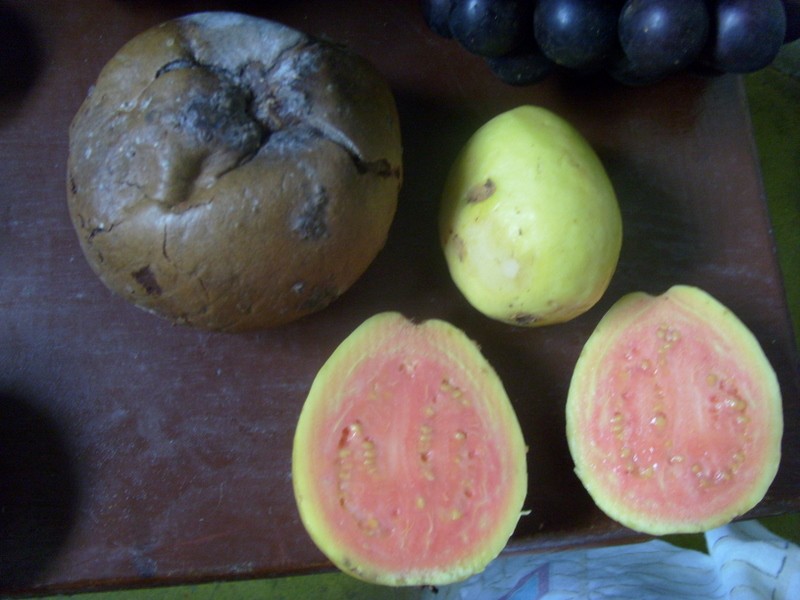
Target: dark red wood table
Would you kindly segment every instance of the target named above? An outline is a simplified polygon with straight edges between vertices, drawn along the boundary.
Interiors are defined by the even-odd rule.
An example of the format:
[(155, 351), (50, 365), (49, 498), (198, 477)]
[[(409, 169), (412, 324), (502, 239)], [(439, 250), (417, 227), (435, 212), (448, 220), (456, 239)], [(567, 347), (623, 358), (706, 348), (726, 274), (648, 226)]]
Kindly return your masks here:
[[(0, 101), (0, 419), (3, 511), (0, 518), (0, 592), (78, 590), (311, 572), (330, 567), (302, 528), (292, 496), (290, 455), (295, 422), (314, 374), (337, 344), (364, 319), (381, 310), (398, 310), (413, 318), (446, 318), (478, 341), (504, 381), (530, 445), (528, 515), (522, 519), (508, 550), (541, 551), (641, 539), (600, 514), (574, 475), (565, 439), (563, 411), (570, 375), (581, 346), (604, 311), (623, 294), (637, 289), (656, 294), (677, 283), (701, 286), (731, 308), (754, 331), (778, 373), (784, 396), (786, 426), (782, 466), (766, 499), (748, 516), (764, 516), (800, 509), (800, 393), (798, 361), (776, 259), (742, 84), (738, 77), (682, 76), (648, 88), (627, 89), (600, 78), (576, 80), (558, 75), (535, 87), (513, 88), (494, 80), (481, 60), (427, 31), (413, 0), (246, 2), (82, 0), (73, 2), (19, 1), (2, 4), (22, 19), (18, 38), (30, 37), (34, 65)], [(215, 334), (174, 326), (136, 309), (108, 292), (85, 264), (67, 214), (65, 184), (68, 125), (104, 63), (133, 35), (169, 17), (204, 9), (231, 9), (268, 17), (350, 45), (378, 65), (396, 92), (404, 135), (405, 180), (398, 214), (386, 248), (354, 287), (325, 311), (280, 329), (241, 335)], [(523, 103), (542, 104), (572, 121), (593, 144), (609, 171), (621, 202), (625, 235), (619, 268), (604, 299), (593, 310), (567, 324), (539, 329), (515, 328), (488, 320), (466, 305), (449, 278), (435, 235), (438, 196), (451, 160), (475, 128), (495, 114)]]

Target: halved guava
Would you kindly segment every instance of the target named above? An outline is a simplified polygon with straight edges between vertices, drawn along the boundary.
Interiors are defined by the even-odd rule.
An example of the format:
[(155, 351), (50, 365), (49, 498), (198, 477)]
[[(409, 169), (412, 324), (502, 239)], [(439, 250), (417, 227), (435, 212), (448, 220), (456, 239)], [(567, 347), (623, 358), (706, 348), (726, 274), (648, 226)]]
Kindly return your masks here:
[(292, 473), (295, 496), (302, 522), (319, 549), (340, 569), (360, 579), (386, 585), (444, 584), (464, 579), (482, 569), (504, 549), (518, 522), (527, 490), (526, 446), (515, 413), (498, 376), (474, 344), (460, 329), (438, 319), (415, 324), (394, 311), (375, 315), (358, 327), (333, 353), (316, 376), (303, 407), (294, 437)]
[(636, 292), (621, 298), (604, 316), (588, 340), (578, 360), (571, 381), (566, 409), (567, 437), (577, 474), (597, 505), (609, 516), (629, 528), (654, 535), (700, 532), (720, 526), (747, 512), (763, 499), (779, 466), (783, 425), (781, 393), (776, 375), (755, 337), (732, 312), (707, 293), (695, 287), (677, 285), (658, 297)]

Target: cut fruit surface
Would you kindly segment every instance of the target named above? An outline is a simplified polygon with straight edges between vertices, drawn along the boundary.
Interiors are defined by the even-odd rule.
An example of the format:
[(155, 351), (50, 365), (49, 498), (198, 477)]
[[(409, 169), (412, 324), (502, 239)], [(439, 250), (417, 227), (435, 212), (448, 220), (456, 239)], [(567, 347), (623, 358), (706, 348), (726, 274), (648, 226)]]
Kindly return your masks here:
[(572, 378), (566, 411), (568, 441), (579, 478), (600, 508), (613, 519), (633, 529), (655, 535), (704, 531), (728, 522), (754, 507), (764, 496), (778, 469), (783, 425), (781, 394), (775, 373), (754, 336), (733, 313), (708, 294), (694, 287), (675, 286), (659, 297), (634, 292), (619, 300), (604, 316), (582, 350)]
[(300, 517), (315, 543), (338, 568), (364, 580), (390, 585), (442, 584), (463, 579), (483, 569), (502, 550), (516, 527), (527, 490), (526, 448), (515, 413), (496, 373), (462, 331), (438, 319), (415, 325), (397, 313), (381, 313), (364, 322), (333, 353), (315, 379), (299, 419), (293, 448), (293, 480)]

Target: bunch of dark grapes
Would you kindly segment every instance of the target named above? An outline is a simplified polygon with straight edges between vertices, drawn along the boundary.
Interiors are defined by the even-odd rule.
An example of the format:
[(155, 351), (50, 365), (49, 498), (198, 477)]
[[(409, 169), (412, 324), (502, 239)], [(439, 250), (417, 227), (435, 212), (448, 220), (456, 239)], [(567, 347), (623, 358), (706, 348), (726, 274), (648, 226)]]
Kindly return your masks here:
[(515, 85), (533, 84), (545, 78), (556, 68), (579, 73), (606, 72), (619, 82), (630, 85), (645, 85), (690, 68), (712, 73), (750, 73), (766, 67), (774, 60), (782, 45), (800, 37), (800, 0), (421, 0), (422, 13), (428, 26), (440, 36), (454, 39), (469, 52), (484, 57), (493, 73), (507, 83)]

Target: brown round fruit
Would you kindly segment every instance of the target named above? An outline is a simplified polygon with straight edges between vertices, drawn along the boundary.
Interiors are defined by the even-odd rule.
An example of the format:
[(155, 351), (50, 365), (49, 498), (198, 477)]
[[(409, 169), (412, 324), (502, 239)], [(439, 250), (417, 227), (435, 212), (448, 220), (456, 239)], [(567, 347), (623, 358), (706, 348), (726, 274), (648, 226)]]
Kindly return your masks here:
[(70, 214), (89, 264), (109, 288), (142, 308), (175, 321), (213, 330), (241, 331), (283, 324), (326, 307), (361, 276), (385, 243), (395, 212), (402, 177), (400, 131), (394, 98), (386, 81), (366, 60), (337, 45), (322, 41), (277, 23), (239, 14), (219, 12), (194, 14), (159, 25), (133, 38), (109, 61), (71, 124), (67, 187)]

